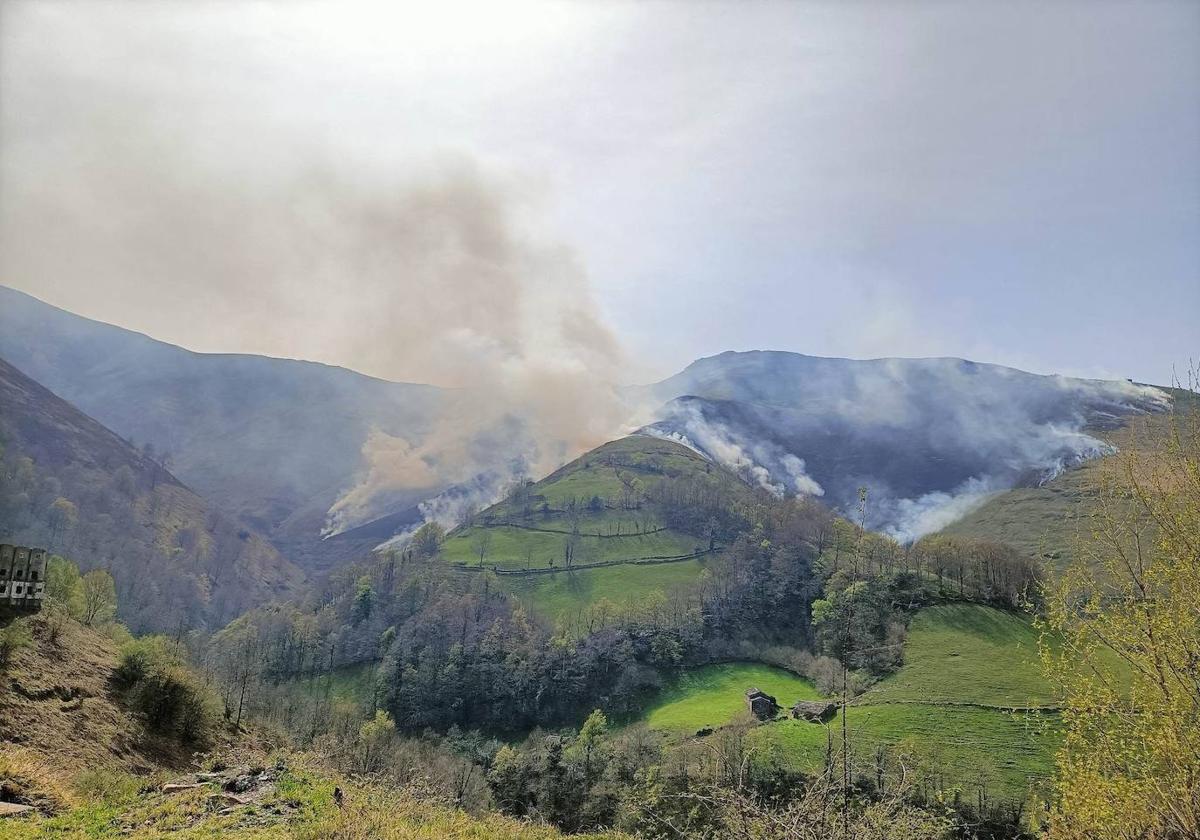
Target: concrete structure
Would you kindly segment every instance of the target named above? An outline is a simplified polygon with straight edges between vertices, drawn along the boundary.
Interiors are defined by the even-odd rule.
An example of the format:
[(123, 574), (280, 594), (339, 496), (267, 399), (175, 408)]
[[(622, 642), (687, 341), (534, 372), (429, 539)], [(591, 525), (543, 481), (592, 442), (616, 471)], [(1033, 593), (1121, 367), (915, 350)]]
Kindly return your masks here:
[(40, 610), (44, 597), (47, 556), (44, 549), (2, 544), (0, 548), (0, 607), (23, 612), (35, 612)]

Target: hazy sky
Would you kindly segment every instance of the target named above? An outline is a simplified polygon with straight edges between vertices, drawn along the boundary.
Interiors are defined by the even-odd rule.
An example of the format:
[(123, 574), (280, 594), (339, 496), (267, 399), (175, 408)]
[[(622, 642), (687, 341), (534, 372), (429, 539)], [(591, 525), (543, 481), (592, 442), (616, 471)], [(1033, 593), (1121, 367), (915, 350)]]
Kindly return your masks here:
[(469, 382), (446, 358), (562, 353), (564, 333), (570, 361), (642, 380), (669, 374), (695, 357), (732, 349), (772, 348), (822, 355), (956, 355), (1031, 369), (1165, 382), (1173, 366), (1200, 354), (1200, 2), (968, 3), (562, 3), (552, 4), (142, 2), (5, 2), (0, 10), (0, 281), (60, 306), (199, 350), (256, 352), (329, 361), (395, 379)]

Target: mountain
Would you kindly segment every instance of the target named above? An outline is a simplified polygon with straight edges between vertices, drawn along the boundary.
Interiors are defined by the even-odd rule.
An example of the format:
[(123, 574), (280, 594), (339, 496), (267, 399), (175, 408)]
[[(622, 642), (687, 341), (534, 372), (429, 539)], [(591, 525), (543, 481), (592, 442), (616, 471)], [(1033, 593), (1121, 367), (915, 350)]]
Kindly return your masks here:
[(258, 603), (298, 595), (304, 576), (263, 537), (208, 504), (155, 461), (0, 358), (0, 490), (0, 536), (5, 542), (38, 545), (74, 558), (84, 569), (107, 568), (116, 580), (121, 618), (135, 631), (170, 630), (202, 624), (217, 626)]
[[(372, 430), (413, 440), (428, 431), (442, 394), (436, 387), (384, 381), (342, 368), (309, 362), (250, 355), (195, 353), (140, 334), (72, 314), (0, 285), (0, 356), (126, 439), (170, 455), (170, 468), (191, 488), (269, 536), (285, 552), (312, 566), (329, 565), (319, 535), (329, 506), (352, 485), (362, 460), (362, 448)], [(391, 500), (397, 508), (409, 507), (429, 494), (428, 488), (416, 488), (412, 494)]]
[(1001, 490), (1041, 485), (1066, 469), (1113, 450), (1092, 432), (1121, 427), (1130, 417), (1167, 411), (1172, 398), (1163, 390), (1131, 383), (1036, 375), (1005, 367), (949, 358), (852, 360), (814, 357), (782, 352), (756, 351), (743, 353), (729, 352), (696, 361), (679, 374), (637, 392), (642, 401), (665, 404), (647, 430), (683, 441), (772, 490), (816, 494), (842, 512), (852, 513), (858, 503), (858, 488), (867, 487), (867, 524), (907, 540), (944, 526)]

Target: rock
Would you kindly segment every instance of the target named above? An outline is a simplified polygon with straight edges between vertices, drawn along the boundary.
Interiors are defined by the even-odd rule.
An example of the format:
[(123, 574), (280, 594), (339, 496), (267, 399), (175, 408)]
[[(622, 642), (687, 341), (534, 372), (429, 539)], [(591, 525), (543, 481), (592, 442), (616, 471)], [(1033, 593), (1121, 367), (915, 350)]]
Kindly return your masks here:
[(0, 818), (19, 816), (30, 812), (34, 810), (32, 806), (22, 804), (5, 802), (0, 802)]
[(248, 800), (242, 798), (230, 793), (225, 792), (223, 793), (214, 794), (209, 797), (210, 801), (217, 805), (226, 806), (230, 808), (247, 804)]
[(203, 787), (203, 785), (198, 783), (166, 783), (161, 788), (162, 793), (168, 794), (192, 790)]
[(837, 703), (826, 701), (799, 701), (792, 707), (791, 714), (793, 718), (815, 723), (823, 723), (835, 716), (838, 708)]
[(239, 793), (244, 793), (254, 788), (257, 784), (257, 780), (254, 776), (247, 774), (243, 774), (227, 780), (223, 785), (223, 789), (228, 792)]

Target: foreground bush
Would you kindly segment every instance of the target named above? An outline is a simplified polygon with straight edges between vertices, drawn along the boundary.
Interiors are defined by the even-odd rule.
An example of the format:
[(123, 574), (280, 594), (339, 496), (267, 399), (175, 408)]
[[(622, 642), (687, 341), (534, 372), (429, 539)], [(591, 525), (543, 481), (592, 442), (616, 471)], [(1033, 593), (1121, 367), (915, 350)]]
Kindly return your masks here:
[(143, 721), (149, 730), (159, 735), (173, 738), (185, 744), (196, 744), (205, 741), (215, 725), (217, 701), (210, 691), (202, 685), (184, 664), (181, 649), (165, 637), (153, 636), (131, 641), (122, 646), (120, 663), (113, 675), (114, 686)]

